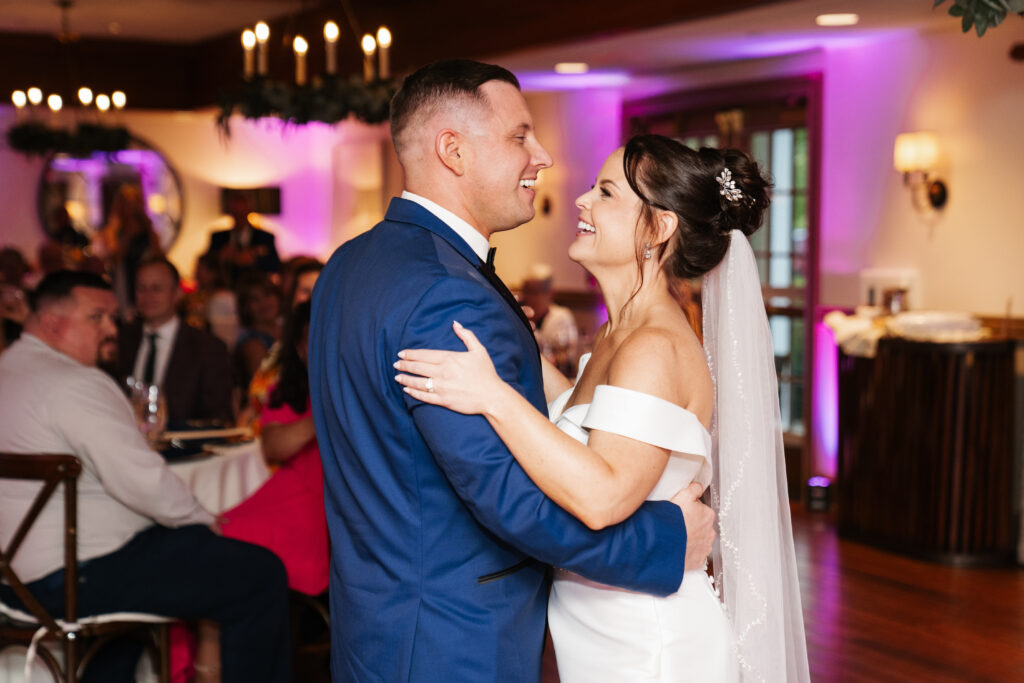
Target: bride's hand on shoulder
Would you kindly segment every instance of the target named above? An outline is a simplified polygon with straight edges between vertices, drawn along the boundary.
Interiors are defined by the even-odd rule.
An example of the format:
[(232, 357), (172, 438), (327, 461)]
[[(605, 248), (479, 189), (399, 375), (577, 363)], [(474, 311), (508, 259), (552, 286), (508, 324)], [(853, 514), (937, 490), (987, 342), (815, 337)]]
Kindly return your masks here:
[(452, 324), (454, 332), (466, 346), (467, 351), (463, 352), (428, 349), (406, 349), (399, 352), (399, 359), (393, 366), (400, 372), (395, 378), (412, 397), (425, 403), (442, 406), (463, 414), (486, 414), (490, 404), (507, 384), (498, 376), (487, 350), (474, 334), (456, 321)]

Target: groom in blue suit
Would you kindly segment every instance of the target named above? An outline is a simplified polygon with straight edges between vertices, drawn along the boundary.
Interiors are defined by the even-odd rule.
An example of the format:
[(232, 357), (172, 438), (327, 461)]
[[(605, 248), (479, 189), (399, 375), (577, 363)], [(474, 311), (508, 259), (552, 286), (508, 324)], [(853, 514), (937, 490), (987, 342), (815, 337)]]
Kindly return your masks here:
[(455, 319), (477, 332), (499, 372), (539, 410), (545, 410), (539, 355), (528, 321), (487, 260), (489, 235), (519, 226), (533, 217), (534, 180), (552, 160), (534, 136), (532, 119), (514, 75), (500, 67), (454, 59), (427, 66), (407, 78), (392, 104), (391, 131), (408, 190), (391, 202), (383, 222), (337, 249), (316, 284), (309, 338), (310, 394), (324, 467), (327, 515), (332, 543), (330, 596), (332, 623), (332, 672), (334, 681), (448, 681), (521, 683), (539, 680), (548, 587), (548, 564), (563, 567), (597, 581), (662, 596), (678, 590), (686, 564), (701, 567), (712, 542), (710, 511), (681, 493), (690, 529), (689, 547), (681, 508), (669, 501), (645, 503), (628, 521), (598, 532), (591, 531), (538, 491), (482, 416), (462, 415), (411, 399), (394, 380), (397, 351), (406, 348), (464, 348), (450, 327)]

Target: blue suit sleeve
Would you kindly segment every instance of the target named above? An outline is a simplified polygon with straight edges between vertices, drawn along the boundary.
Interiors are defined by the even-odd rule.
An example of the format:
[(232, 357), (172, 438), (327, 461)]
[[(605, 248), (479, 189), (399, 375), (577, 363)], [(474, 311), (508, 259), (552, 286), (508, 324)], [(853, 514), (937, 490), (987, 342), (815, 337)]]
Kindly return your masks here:
[[(568, 569), (596, 581), (654, 595), (667, 595), (676, 592), (682, 580), (686, 538), (684, 522), (679, 508), (668, 501), (648, 502), (626, 521), (600, 531), (592, 531), (544, 495), (525, 473), (483, 416), (459, 414), (441, 407), (421, 403), (406, 395), (417, 427), (443, 472), (478, 522), (501, 539), (545, 563)], [(465, 349), (450, 327), (454, 319), (471, 329), (488, 349), (499, 375), (523, 395), (529, 395), (518, 383), (523, 363), (534, 350), (523, 345), (519, 321), (509, 312), (505, 303), (488, 291), (461, 280), (443, 280), (427, 290), (404, 328), (401, 348)]]

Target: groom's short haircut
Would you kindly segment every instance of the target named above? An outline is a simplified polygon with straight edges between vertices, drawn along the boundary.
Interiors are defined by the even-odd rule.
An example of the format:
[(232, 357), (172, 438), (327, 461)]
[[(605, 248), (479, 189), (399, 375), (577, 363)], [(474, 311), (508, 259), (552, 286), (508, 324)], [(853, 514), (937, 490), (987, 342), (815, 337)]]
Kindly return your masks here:
[(520, 85), (514, 74), (500, 66), (464, 59), (453, 59), (434, 62), (421, 68), (406, 78), (391, 102), (390, 111), (391, 133), (396, 150), (401, 156), (406, 130), (415, 119), (429, 115), (456, 99), (468, 98), (480, 103), (486, 102), (480, 90), (481, 85), (493, 80), (507, 82), (520, 90)]

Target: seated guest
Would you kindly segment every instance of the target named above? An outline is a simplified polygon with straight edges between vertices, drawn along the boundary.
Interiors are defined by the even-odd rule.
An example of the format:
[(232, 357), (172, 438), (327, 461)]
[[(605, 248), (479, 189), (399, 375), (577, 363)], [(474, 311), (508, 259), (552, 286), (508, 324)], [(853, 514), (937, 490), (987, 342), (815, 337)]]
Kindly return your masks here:
[(224, 343), (233, 354), (241, 330), (237, 306), (237, 298), (234, 292), (228, 289), (218, 289), (211, 294), (207, 303), (205, 313), (208, 328), (210, 332)]
[(240, 276), (247, 272), (256, 271), (268, 274), (277, 273), (282, 266), (276, 247), (274, 235), (256, 227), (250, 222), (249, 215), (251, 210), (249, 201), (244, 193), (232, 190), (227, 197), (227, 209), (234, 222), (230, 229), (212, 233), (207, 251), (217, 262), (222, 274), (229, 286), (236, 286)]
[[(269, 390), (277, 383), (282, 361), (282, 342), (278, 341), (273, 345), (249, 383), (247, 402), (242, 419), (243, 423), (251, 423), (258, 429), (259, 418), (263, 407), (267, 402)], [(288, 311), (293, 311), (299, 304), (309, 301), (317, 279), (323, 267), (321, 261), (308, 257), (297, 257), (290, 262), (298, 264), (291, 268), (286, 267), (282, 275), (282, 288), (285, 293), (285, 301), (289, 307)]]
[(35, 277), (30, 276), (25, 283), (27, 287), (32, 288), (46, 275), (53, 272), (67, 268), (71, 265), (66, 262), (64, 250), (62, 246), (57, 242), (48, 239), (40, 243), (37, 249), (37, 272), (33, 274)]
[(207, 315), (208, 306), (212, 296), (217, 291), (226, 290), (226, 286), (219, 273), (219, 269), (214, 259), (210, 255), (204, 254), (197, 259), (195, 267), (195, 289), (184, 296), (181, 306), (183, 320), (190, 326), (209, 331), (209, 321)]
[(284, 264), (281, 271), (280, 287), (290, 311), (297, 304), (310, 299), (315, 282), (324, 265), (320, 260), (310, 256), (303, 256), (290, 257)]
[(574, 375), (578, 338), (578, 328), (571, 309), (553, 303), (552, 292), (553, 278), (550, 266), (543, 264), (538, 264), (533, 267), (521, 286), (520, 300), (528, 317), (535, 327), (535, 334), (541, 352), (565, 374), (570, 377)]
[(280, 291), (267, 275), (252, 273), (243, 278), (236, 290), (239, 316), (242, 328), (235, 345), (235, 378), (244, 398), (247, 394), (250, 382), (271, 348), (280, 336), (280, 319), (282, 312)]
[[(28, 453), (71, 453), (83, 462), (78, 483), (78, 612), (81, 616), (122, 611), (143, 612), (190, 619), (205, 618), (221, 623), (222, 681), (287, 681), (291, 673), (286, 576), (280, 561), (265, 549), (217, 535), (215, 518), (200, 506), (186, 486), (148, 446), (133, 421), (127, 400), (111, 378), (96, 368), (97, 357), (116, 343), (116, 300), (107, 281), (92, 273), (62, 271), (46, 276), (31, 297), (31, 312), (20, 339), (0, 356), (0, 451)], [(63, 573), (63, 497), (50, 500), (12, 562), (16, 571), (27, 580), (29, 589), (46, 609), (63, 614), (64, 598)], [(89, 664), (83, 680), (116, 683), (132, 680), (143, 644), (132, 639), (106, 644)], [(29, 482), (4, 481), (0, 483), (0, 545), (6, 548), (39, 487)], [(10, 587), (0, 583), (0, 601), (21, 606)]]
[(12, 287), (23, 288), (25, 277), (31, 272), (31, 268), (23, 255), (16, 247), (10, 246), (5, 246), (0, 251), (0, 283)]
[(254, 494), (235, 508), (224, 513), (223, 535), (268, 547), (284, 561), (292, 589), (313, 595), (323, 592), (328, 586), (328, 537), (324, 508), (323, 475), (309, 402), (309, 387), (306, 363), (310, 305), (306, 302), (299, 305), (291, 315), (281, 342), (281, 359), (279, 380), (270, 392), (270, 398), (261, 415), (263, 455), (269, 465), (278, 467), (269, 480)]
[(139, 319), (122, 327), (119, 333), (118, 376), (122, 380), (130, 376), (149, 384), (159, 384), (166, 399), (169, 424), (179, 426), (188, 421), (214, 421), (230, 424), (234, 417), (232, 398), (233, 386), (230, 356), (223, 342), (211, 334), (184, 324), (177, 312), (182, 295), (178, 271), (174, 265), (162, 257), (142, 262), (137, 269), (135, 299)]
[(0, 351), (16, 340), (20, 334), (24, 320), (28, 313), (28, 306), (23, 284), (26, 276), (31, 269), (20, 251), (13, 247), (0, 248)]

